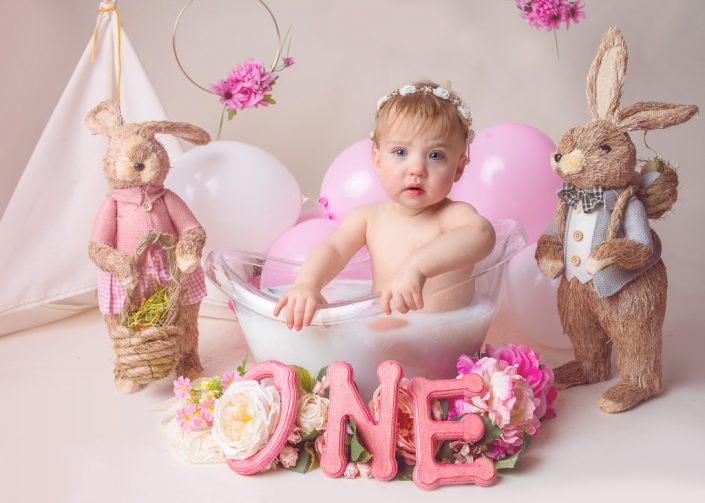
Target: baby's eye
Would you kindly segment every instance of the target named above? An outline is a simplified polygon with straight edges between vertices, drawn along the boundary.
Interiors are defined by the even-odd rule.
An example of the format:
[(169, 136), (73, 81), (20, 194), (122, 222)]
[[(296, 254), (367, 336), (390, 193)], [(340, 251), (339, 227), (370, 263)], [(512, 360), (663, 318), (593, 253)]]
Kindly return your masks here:
[(407, 150), (404, 148), (396, 148), (393, 150), (393, 154), (397, 157), (406, 157), (407, 153)]
[(444, 160), (445, 156), (443, 152), (438, 151), (434, 151), (429, 154), (429, 159), (436, 161)]

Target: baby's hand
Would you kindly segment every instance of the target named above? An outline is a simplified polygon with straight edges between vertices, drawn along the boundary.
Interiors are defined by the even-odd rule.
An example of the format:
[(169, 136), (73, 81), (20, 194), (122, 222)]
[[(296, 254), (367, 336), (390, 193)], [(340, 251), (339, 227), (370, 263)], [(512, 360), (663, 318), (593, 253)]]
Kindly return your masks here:
[(282, 309), (286, 307), (286, 316), (287, 326), (289, 329), (293, 328), (298, 331), (304, 326), (309, 326), (320, 304), (326, 303), (325, 298), (321, 295), (320, 290), (314, 286), (306, 284), (296, 284), (281, 296), (274, 309), (274, 317), (278, 316)]
[(380, 300), (382, 308), (389, 316), (393, 308), (404, 315), (410, 310), (420, 310), (424, 306), (422, 294), (423, 288), (427, 278), (418, 268), (407, 266), (401, 268), (395, 275), (389, 287), (383, 292)]

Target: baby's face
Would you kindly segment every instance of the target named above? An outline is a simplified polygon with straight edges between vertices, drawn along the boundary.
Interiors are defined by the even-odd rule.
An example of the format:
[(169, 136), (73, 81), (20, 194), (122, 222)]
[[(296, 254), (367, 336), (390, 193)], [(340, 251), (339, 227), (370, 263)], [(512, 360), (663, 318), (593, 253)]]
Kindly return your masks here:
[(454, 130), (448, 135), (434, 128), (419, 132), (414, 131), (412, 127), (403, 123), (382, 134), (373, 150), (376, 171), (380, 178), (383, 189), (391, 199), (407, 208), (420, 210), (443, 201), (451, 190), (453, 183), (459, 180), (462, 175), (466, 162), (466, 144), (461, 132)]

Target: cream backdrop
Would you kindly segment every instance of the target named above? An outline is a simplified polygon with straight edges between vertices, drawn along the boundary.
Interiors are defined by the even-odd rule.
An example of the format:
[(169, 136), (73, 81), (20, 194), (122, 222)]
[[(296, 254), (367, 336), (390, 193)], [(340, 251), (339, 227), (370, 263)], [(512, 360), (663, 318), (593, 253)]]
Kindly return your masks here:
[[(556, 57), (552, 33), (532, 29), (520, 18), (513, 0), (350, 0), (268, 0), (283, 29), (292, 25), (291, 53), (298, 63), (282, 74), (275, 88), (276, 107), (244, 112), (225, 126), (223, 138), (251, 143), (270, 151), (294, 173), (305, 195), (315, 196), (328, 164), (345, 147), (369, 134), (376, 98), (414, 78), (449, 79), (471, 105), (477, 130), (498, 122), (517, 121), (531, 123), (556, 140), (564, 130), (587, 119), (584, 91), (585, 77), (596, 46), (607, 27), (615, 24), (623, 30), (629, 47), (629, 66), (623, 101), (654, 100), (705, 105), (705, 1), (647, 0), (586, 0), (587, 19), (567, 31), (559, 30), (560, 62)], [(0, 210), (2, 212), (56, 102), (74, 68), (95, 22), (99, 1), (0, 0), (1, 108), (3, 118), (0, 133)], [(705, 139), (705, 123), (700, 118), (667, 131), (649, 133), (648, 142), (660, 155), (679, 164), (682, 187), (679, 203), (665, 221), (654, 224), (664, 242), (664, 259), (669, 267), (670, 295), (692, 302), (673, 302), (668, 306), (671, 331), (693, 316), (705, 324), (704, 310), (691, 308), (705, 298), (705, 254), (704, 221), (705, 160), (701, 154)], [(256, 0), (196, 0), (187, 12), (178, 35), (181, 59), (194, 78), (204, 84), (214, 82), (249, 55), (269, 62), (276, 48), (270, 22)], [(220, 108), (215, 98), (192, 86), (179, 72), (170, 48), (173, 23), (185, 0), (119, 0), (118, 7), (135, 49), (171, 119), (193, 122), (215, 133)], [(639, 134), (633, 137), (642, 156), (649, 155)], [(54, 173), (47, 169), (47, 185)]]

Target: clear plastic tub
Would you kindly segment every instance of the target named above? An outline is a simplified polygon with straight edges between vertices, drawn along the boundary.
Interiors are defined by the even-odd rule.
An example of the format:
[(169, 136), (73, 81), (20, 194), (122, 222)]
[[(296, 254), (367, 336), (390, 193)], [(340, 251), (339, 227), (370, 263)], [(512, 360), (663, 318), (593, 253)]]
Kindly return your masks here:
[[(475, 281), (475, 295), (468, 306), (456, 310), (430, 313), (412, 312), (404, 315), (394, 312), (388, 317), (381, 309), (378, 301), (379, 293), (371, 293), (371, 280), (357, 279), (371, 276), (369, 259), (353, 261), (321, 292), (330, 303), (320, 307), (310, 326), (298, 331), (288, 329), (282, 312), (277, 318), (273, 316), (274, 307), (280, 295), (293, 281), (301, 264), (256, 253), (218, 249), (209, 254), (205, 262), (206, 275), (215, 285), (232, 299), (243, 332), (252, 354), (257, 361), (276, 360), (306, 368), (313, 372), (335, 361), (347, 361), (353, 366), (356, 383), (366, 399), (377, 385), (376, 367), (383, 360), (394, 359), (401, 363), (407, 377), (421, 375), (430, 378), (448, 378), (456, 375), (455, 361), (462, 353), (471, 354), (480, 350), (491, 322), (500, 306), (503, 274), (507, 263), (527, 242), (523, 227), (512, 220), (493, 221), (497, 236), (497, 242), (491, 254), (475, 266), (471, 277), (458, 277), (458, 282)], [(452, 289), (432, 293), (432, 295), (452, 295)]]

